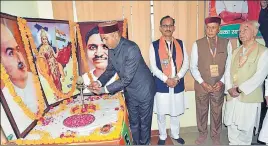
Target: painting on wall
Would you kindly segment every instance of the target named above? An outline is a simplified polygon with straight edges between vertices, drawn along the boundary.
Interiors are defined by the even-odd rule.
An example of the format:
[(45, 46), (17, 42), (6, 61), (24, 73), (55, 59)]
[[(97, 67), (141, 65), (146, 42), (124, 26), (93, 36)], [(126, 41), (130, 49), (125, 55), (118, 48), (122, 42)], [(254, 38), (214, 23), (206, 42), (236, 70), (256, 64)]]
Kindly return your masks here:
[[(243, 1), (220, 1), (210, 0), (209, 7), (209, 16), (218, 16), (222, 18), (220, 33), (219, 31), (219, 36), (227, 38), (237, 38), (239, 29), (241, 23), (247, 20), (254, 20), (258, 21), (260, 10), (261, 9), (260, 5), (260, 1), (245, 0)], [(259, 38), (261, 35), (259, 32), (258, 34)]]

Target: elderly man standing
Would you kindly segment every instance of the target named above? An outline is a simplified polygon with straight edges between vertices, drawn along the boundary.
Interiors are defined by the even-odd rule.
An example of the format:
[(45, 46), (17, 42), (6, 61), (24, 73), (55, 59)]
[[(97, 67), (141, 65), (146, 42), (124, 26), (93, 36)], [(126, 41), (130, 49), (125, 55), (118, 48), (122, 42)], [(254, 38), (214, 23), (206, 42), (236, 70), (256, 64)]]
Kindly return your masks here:
[(224, 123), (228, 126), (228, 136), (230, 145), (250, 145), (252, 141), (252, 135), (254, 127), (259, 120), (260, 112), (261, 102), (263, 102), (263, 90), (262, 86), (265, 79), (268, 73), (268, 49), (262, 45), (258, 43), (255, 39), (258, 31), (259, 25), (257, 21), (246, 21), (240, 25), (239, 33), (239, 37), (243, 45), (234, 51), (232, 55), (232, 60), (226, 71), (225, 77), (226, 81), (226, 89), (228, 93), (225, 111)]
[[(111, 21), (113, 22), (102, 23), (98, 25), (101, 38), (104, 44), (109, 48), (108, 55), (108, 65), (105, 72), (98, 78), (98, 81), (93, 82), (89, 87), (90, 90), (97, 94), (110, 93), (115, 93), (121, 90), (124, 90), (124, 94), (129, 115), (130, 126), (134, 144), (139, 145), (150, 144), (152, 115), (153, 109), (154, 97), (156, 92), (154, 80), (152, 75), (142, 56), (139, 48), (137, 44), (120, 36), (117, 22)], [(101, 86), (106, 84), (115, 73), (118, 73), (119, 79), (109, 85), (102, 87)]]
[(179, 123), (179, 116), (183, 114), (186, 108), (185, 104), (186, 100), (184, 96), (184, 76), (189, 68), (189, 64), (187, 52), (185, 46), (181, 40), (175, 39), (172, 35), (175, 30), (175, 19), (169, 16), (164, 16), (160, 21), (160, 25), (159, 29), (163, 35), (160, 39), (153, 42), (150, 47), (150, 66), (154, 76), (156, 82), (157, 92), (155, 97), (154, 108), (154, 112), (157, 113), (157, 117), (159, 132), (159, 138), (158, 145), (164, 145), (167, 137), (166, 128), (166, 120), (165, 116), (170, 114), (171, 137), (175, 139), (178, 143), (183, 144), (185, 143), (183, 139), (179, 136), (180, 127)]
[(221, 18), (217, 17), (209, 17), (205, 19), (206, 29), (206, 36), (196, 41), (193, 45), (192, 49), (190, 69), (193, 76), (196, 81), (194, 85), (195, 87), (196, 105), (197, 123), (199, 134), (199, 136), (195, 142), (197, 144), (202, 144), (206, 140), (208, 132), (207, 127), (208, 117), (209, 103), (211, 108), (210, 115), (211, 119), (210, 126), (210, 135), (213, 141), (214, 145), (220, 145), (220, 136), (222, 121), (222, 108), (224, 100), (224, 88), (225, 90), (224, 82), (224, 78), (225, 70), (227, 62), (231, 60), (231, 52), (232, 50), (231, 43), (226, 39), (221, 38), (217, 36), (220, 29)]

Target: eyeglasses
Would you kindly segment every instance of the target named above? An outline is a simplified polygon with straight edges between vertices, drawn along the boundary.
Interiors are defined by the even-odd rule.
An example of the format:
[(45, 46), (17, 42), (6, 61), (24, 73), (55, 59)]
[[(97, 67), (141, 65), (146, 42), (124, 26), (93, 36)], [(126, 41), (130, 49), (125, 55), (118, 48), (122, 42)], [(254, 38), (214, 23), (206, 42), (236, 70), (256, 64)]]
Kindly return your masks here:
[(173, 25), (161, 25), (161, 27), (165, 29), (168, 28), (173, 28), (175, 26)]

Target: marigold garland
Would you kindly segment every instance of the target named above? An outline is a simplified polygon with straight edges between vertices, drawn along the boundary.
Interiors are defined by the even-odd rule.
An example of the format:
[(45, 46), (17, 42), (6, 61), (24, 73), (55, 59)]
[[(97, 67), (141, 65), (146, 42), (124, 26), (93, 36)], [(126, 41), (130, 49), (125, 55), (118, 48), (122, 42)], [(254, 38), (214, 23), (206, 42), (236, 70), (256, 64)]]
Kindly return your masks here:
[(1, 63), (1, 78), (12, 96), (13, 96), (13, 100), (18, 104), (23, 111), (30, 119), (34, 120), (38, 119), (37, 120), (41, 118), (44, 112), (45, 106), (45, 104), (41, 88), (38, 76), (37, 76), (35, 68), (33, 64), (33, 61), (32, 56), (29, 49), (29, 44), (25, 35), (22, 34), (26, 34), (24, 32), (25, 28), (24, 27), (26, 23), (26, 20), (22, 20), (22, 19), (18, 17), (18, 19), (17, 17), (19, 29), (21, 32), (22, 36), (22, 42), (23, 40), (25, 50), (27, 55), (26, 54), (30, 67), (30, 69), (33, 75), (33, 80), (35, 89), (36, 89), (38, 108), (38, 112), (36, 113), (32, 112), (22, 100), (22, 98), (16, 94), (16, 92), (12, 83), (10, 80), (9, 75), (7, 74), (5, 69), (3, 65)]
[(123, 30), (122, 35), (125, 39), (127, 36), (127, 19), (125, 18), (123, 22)]
[[(71, 97), (76, 89), (77, 71), (77, 65), (76, 50), (75, 46), (74, 29), (75, 23), (70, 21), (69, 22), (70, 35), (71, 43), (72, 56), (73, 62), (73, 74), (74, 78), (73, 79), (72, 86), (71, 90), (67, 93), (63, 93), (62, 91), (59, 91), (53, 81), (52, 77), (47, 74), (44, 75), (45, 78), (48, 82), (50, 86), (54, 92), (56, 96), (62, 99), (63, 98), (67, 98)], [(24, 26), (25, 27), (25, 31), (23, 31), (24, 35), (27, 35), (28, 37), (29, 42), (35, 56), (38, 56), (39, 54), (36, 46), (33, 39), (32, 34), (29, 27), (26, 24), (26, 20), (21, 18), (20, 17), (22, 23)], [(40, 63), (41, 67), (42, 69), (42, 65)], [(33, 64), (31, 61), (30, 64), (32, 63)]]
[[(42, 116), (43, 115), (45, 106), (42, 94), (39, 90), (41, 90), (41, 89), (37, 87), (40, 86), (38, 79), (39, 78), (33, 77), (33, 81), (36, 88), (37, 97), (38, 105), (38, 112), (36, 113), (32, 112), (23, 101), (21, 97), (17, 95), (17, 94), (11, 81), (10, 80), (9, 75), (7, 74), (5, 69), (3, 65), (1, 63), (1, 80), (2, 80), (9, 91), (9, 92), (13, 98), (13, 99), (19, 106), (28, 117), (33, 120), (40, 119)], [(33, 76), (35, 76), (34, 74)]]
[(90, 79), (90, 83), (94, 82), (93, 81), (93, 78), (91, 72), (90, 74), (88, 64), (87, 62), (84, 48), (83, 46), (81, 34), (79, 24), (77, 24), (76, 27), (78, 40), (78, 44), (80, 49), (81, 59), (83, 63), (85, 71), (86, 72), (88, 73), (88, 78)]

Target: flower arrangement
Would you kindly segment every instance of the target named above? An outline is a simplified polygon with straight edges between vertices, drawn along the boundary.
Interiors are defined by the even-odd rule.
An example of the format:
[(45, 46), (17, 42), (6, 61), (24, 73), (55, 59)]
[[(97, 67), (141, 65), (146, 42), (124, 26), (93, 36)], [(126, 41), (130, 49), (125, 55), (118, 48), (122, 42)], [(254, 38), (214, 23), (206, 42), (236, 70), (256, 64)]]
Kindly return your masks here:
[(94, 113), (95, 111), (100, 109), (100, 108), (99, 104), (95, 104), (89, 103), (91, 104), (84, 104), (84, 107), (81, 106), (83, 105), (77, 105), (71, 108), (70, 113), (73, 114), (77, 114), (90, 113)]

